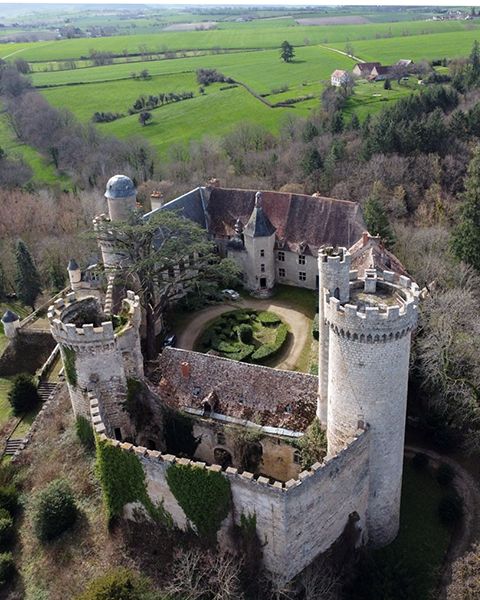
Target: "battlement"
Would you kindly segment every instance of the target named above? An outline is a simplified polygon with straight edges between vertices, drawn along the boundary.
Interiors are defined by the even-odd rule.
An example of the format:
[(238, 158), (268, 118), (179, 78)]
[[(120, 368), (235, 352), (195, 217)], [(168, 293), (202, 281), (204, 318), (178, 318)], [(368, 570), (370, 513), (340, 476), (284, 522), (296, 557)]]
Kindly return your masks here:
[(336, 248), (329, 246), (320, 249), (318, 255), (319, 262), (326, 263), (330, 265), (335, 266), (342, 264), (350, 264), (350, 254), (345, 247)]
[[(80, 348), (86, 346), (113, 346), (117, 335), (112, 320), (108, 319), (108, 314), (104, 313), (98, 299), (91, 296), (78, 300), (74, 291), (58, 299), (49, 308), (48, 313), (52, 334), (56, 341), (71, 347)], [(124, 330), (133, 324), (138, 324), (141, 319), (141, 311), (139, 297), (131, 291), (127, 291), (127, 296), (122, 303), (122, 313), (128, 317), (128, 322), (121, 328)]]
[(365, 343), (387, 342), (404, 336), (415, 327), (417, 320), (418, 304), (420, 291), (418, 285), (406, 277), (387, 271), (379, 273), (373, 270), (367, 270), (364, 279), (358, 279), (355, 271), (350, 271), (350, 297), (348, 302), (343, 303), (326, 291), (323, 298), (325, 310), (325, 319), (330, 326), (337, 334)]

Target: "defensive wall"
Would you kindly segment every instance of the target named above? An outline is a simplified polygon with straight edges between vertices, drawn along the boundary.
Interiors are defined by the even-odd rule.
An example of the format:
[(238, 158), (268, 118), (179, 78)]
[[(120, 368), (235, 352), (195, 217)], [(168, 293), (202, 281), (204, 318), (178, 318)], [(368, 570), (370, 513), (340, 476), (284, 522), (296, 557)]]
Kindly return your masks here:
[[(178, 457), (111, 439), (111, 427), (108, 423), (101, 400), (90, 395), (91, 418), (98, 436), (126, 452), (135, 453), (144, 469), (149, 496), (156, 506), (161, 503), (172, 518), (175, 525), (182, 529), (192, 526), (168, 485), (166, 475), (168, 468), (174, 463), (220, 472), (230, 483), (232, 502), (232, 508), (222, 527), (221, 537), (233, 522), (239, 524), (242, 515), (255, 515), (257, 532), (261, 542), (265, 566), (279, 582), (287, 582), (307, 566), (319, 554), (325, 551), (340, 537), (347, 525), (352, 514), (358, 515), (357, 527), (364, 532), (362, 542), (366, 541), (365, 529), (369, 486), (369, 430), (358, 430), (345, 447), (335, 456), (314, 465), (309, 469), (301, 472), (297, 478), (283, 483), (230, 467), (224, 470), (218, 465), (211, 465)], [(124, 507), (124, 516), (132, 516), (132, 505)]]

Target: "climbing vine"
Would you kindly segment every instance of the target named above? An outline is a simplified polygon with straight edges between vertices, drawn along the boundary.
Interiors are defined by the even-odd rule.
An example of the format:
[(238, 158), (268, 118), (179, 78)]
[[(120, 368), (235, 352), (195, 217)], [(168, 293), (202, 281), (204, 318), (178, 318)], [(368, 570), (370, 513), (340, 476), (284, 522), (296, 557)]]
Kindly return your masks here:
[(66, 346), (62, 346), (64, 367), (66, 378), (68, 383), (74, 387), (76, 387), (77, 383), (76, 358), (76, 353), (73, 349)]
[(219, 527), (228, 514), (231, 506), (231, 499), (230, 482), (221, 473), (190, 465), (173, 464), (167, 469), (166, 476), (169, 487), (188, 519), (194, 524), (199, 535), (214, 543)]
[(108, 440), (101, 440), (96, 436), (96, 463), (95, 470), (101, 486), (109, 525), (122, 514), (123, 508), (127, 503), (140, 502), (152, 518), (163, 523), (168, 526), (172, 526), (172, 518), (164, 509), (162, 505), (155, 506), (148, 495), (145, 478), (145, 474), (139, 459), (134, 453), (128, 452), (114, 445)]

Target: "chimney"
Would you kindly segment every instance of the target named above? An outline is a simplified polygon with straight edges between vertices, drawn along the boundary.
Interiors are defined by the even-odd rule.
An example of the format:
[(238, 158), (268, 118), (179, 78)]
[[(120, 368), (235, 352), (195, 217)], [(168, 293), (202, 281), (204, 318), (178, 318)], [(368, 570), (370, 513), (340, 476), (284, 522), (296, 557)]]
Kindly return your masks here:
[(180, 364), (182, 376), (187, 379), (190, 377), (191, 370), (191, 366), (190, 363), (186, 362), (183, 362)]
[(368, 242), (370, 238), (370, 237), (369, 233), (365, 231), (362, 235), (362, 246), (365, 247)]
[(206, 187), (213, 188), (219, 188), (220, 186), (220, 181), (218, 178), (212, 177), (207, 182)]
[(162, 206), (163, 202), (163, 193), (157, 190), (155, 190), (150, 194), (151, 210), (156, 210)]

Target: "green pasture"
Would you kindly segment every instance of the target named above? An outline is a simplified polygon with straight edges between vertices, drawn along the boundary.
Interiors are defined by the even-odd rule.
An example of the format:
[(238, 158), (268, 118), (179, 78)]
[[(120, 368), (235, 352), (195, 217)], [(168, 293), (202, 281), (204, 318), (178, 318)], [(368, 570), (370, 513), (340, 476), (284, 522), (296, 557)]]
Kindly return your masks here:
[[(391, 64), (402, 58), (407, 58), (417, 61), (424, 59), (428, 60), (446, 57), (455, 58), (469, 55), (473, 44), (475, 40), (480, 40), (480, 32), (477, 26), (473, 25), (461, 32), (439, 32), (435, 34), (393, 38), (389, 39), (367, 40), (356, 41), (353, 45), (356, 55), (367, 61), (378, 61), (384, 64)], [(342, 44), (333, 44), (332, 47), (343, 49)]]
[[(146, 68), (152, 77), (151, 81), (156, 81), (158, 75), (193, 73), (200, 68), (215, 68), (224, 74), (250, 86), (258, 93), (268, 93), (274, 87), (284, 84), (299, 84), (307, 82), (318, 82), (329, 79), (332, 71), (338, 68), (350, 70), (354, 64), (352, 59), (319, 46), (297, 48), (295, 62), (287, 63), (281, 61), (278, 50), (270, 50), (254, 52), (244, 52), (142, 62), (133, 64), (121, 64), (66, 71), (56, 71), (32, 74), (32, 81), (35, 86), (62, 85), (84, 82), (104, 81), (129, 78), (132, 72), (138, 73)], [(144, 87), (144, 80), (133, 80), (138, 88)]]
[(64, 175), (59, 175), (52, 164), (47, 163), (40, 153), (32, 147), (19, 141), (16, 137), (5, 115), (0, 115), (0, 146), (6, 153), (8, 157), (12, 158), (16, 157), (21, 158), (30, 166), (33, 172), (33, 181), (45, 185), (60, 185), (67, 188), (69, 187), (69, 178)]
[(192, 99), (164, 106), (152, 111), (153, 119), (147, 126), (143, 127), (138, 123), (138, 115), (129, 116), (110, 123), (98, 126), (106, 133), (114, 135), (120, 138), (126, 138), (139, 135), (147, 139), (161, 154), (165, 154), (170, 146), (178, 143), (187, 144), (192, 140), (198, 140), (206, 136), (217, 136), (225, 134), (232, 130), (239, 122), (246, 121), (257, 123), (274, 132), (278, 131), (282, 118), (288, 114), (306, 114), (298, 108), (269, 108), (241, 87), (220, 91), (220, 84), (214, 84), (205, 96), (198, 96)]
[[(433, 34), (462, 33), (456, 37), (460, 40), (466, 35), (478, 30), (479, 25), (468, 21), (407, 21), (395, 23), (380, 23), (356, 25), (320, 26), (270, 26), (265, 20), (265, 27), (252, 27), (251, 23), (232, 23), (230, 28), (204, 31), (170, 32), (161, 32), (157, 34), (124, 35), (91, 39), (86, 38), (6, 45), (5, 49), (0, 48), (0, 57), (13, 59), (20, 56), (29, 61), (42, 61), (74, 59), (89, 55), (91, 49), (122, 54), (139, 53), (142, 46), (146, 46), (154, 52), (194, 49), (229, 48), (277, 48), (285, 38), (294, 45), (304, 45), (324, 43), (340, 43), (387, 38), (399, 38), (422, 34)], [(428, 44), (420, 41), (420, 48)]]
[(395, 81), (391, 81), (391, 90), (384, 90), (384, 81), (374, 82), (358, 81), (354, 88), (354, 93), (348, 100), (344, 111), (347, 116), (356, 113), (360, 120), (363, 121), (368, 114), (372, 114), (381, 110), (389, 103), (394, 102), (403, 97), (409, 95), (413, 92), (419, 89), (416, 78), (412, 77), (408, 82), (403, 82), (399, 84)]

